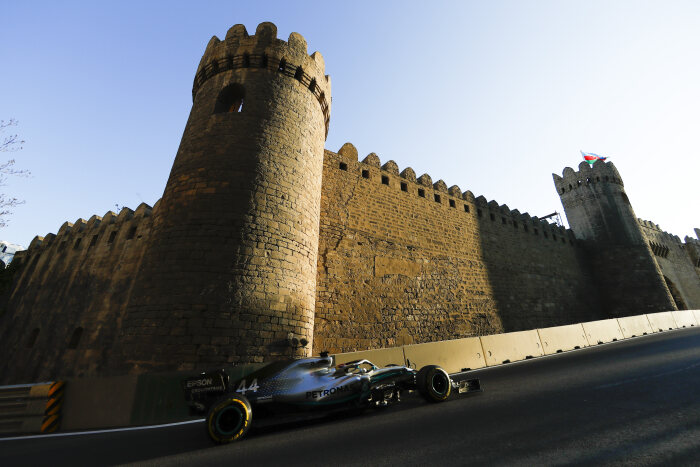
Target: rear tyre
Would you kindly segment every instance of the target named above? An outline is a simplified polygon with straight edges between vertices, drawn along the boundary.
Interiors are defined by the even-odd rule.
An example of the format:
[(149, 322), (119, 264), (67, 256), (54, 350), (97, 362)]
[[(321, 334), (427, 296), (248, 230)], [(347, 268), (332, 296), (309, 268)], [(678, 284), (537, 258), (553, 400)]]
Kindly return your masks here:
[(252, 421), (252, 409), (250, 403), (244, 395), (229, 394), (212, 405), (207, 417), (207, 427), (210, 438), (217, 444), (226, 444), (237, 440), (243, 437), (249, 429)]
[(434, 365), (429, 365), (422, 368), (416, 375), (416, 381), (417, 387), (421, 395), (430, 402), (442, 402), (448, 399), (451, 393), (452, 386), (450, 378), (447, 372), (438, 366)]

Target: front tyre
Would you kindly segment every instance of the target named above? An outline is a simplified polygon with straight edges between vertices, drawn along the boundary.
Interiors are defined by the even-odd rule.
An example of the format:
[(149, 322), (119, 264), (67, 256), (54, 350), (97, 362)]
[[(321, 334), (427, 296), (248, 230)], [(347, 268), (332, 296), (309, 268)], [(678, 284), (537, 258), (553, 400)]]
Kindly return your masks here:
[(206, 419), (207, 423), (208, 434), (215, 443), (220, 444), (226, 444), (237, 440), (243, 437), (249, 429), (252, 421), (252, 409), (249, 401), (245, 396), (236, 394), (229, 394), (215, 403), (210, 410)]
[(434, 365), (428, 365), (420, 369), (416, 376), (416, 383), (420, 394), (430, 402), (442, 402), (448, 399), (451, 393), (452, 386), (450, 378), (447, 372), (438, 366)]

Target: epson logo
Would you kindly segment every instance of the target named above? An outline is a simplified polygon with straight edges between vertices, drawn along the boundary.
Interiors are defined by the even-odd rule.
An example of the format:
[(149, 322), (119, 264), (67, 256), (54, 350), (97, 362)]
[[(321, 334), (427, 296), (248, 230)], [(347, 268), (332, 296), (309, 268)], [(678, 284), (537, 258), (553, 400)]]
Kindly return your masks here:
[(196, 380), (191, 380), (187, 382), (187, 388), (199, 387), (212, 385), (213, 383), (213, 379), (211, 378), (202, 378), (204, 379)]

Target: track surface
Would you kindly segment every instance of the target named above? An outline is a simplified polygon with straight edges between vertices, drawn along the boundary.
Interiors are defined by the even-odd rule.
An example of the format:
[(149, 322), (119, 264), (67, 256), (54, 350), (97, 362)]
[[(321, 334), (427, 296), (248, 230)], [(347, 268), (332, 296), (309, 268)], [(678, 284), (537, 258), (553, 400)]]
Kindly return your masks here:
[(406, 397), (402, 404), (384, 410), (252, 431), (244, 441), (225, 446), (213, 446), (205, 435), (203, 423), (148, 430), (0, 442), (0, 465), (109, 465), (131, 463), (150, 465), (395, 465), (611, 465), (700, 465), (700, 328), (691, 328), (640, 338), (469, 373), (479, 377), (486, 392), (431, 405), (416, 397)]

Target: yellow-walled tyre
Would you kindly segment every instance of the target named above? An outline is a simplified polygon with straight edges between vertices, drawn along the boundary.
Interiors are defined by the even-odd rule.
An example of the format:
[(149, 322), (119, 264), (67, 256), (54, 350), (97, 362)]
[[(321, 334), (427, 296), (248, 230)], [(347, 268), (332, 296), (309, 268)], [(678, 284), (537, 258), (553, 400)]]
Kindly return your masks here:
[(236, 394), (230, 394), (213, 404), (207, 416), (207, 427), (209, 435), (214, 442), (220, 444), (226, 444), (237, 440), (243, 437), (250, 428), (252, 420), (252, 409), (249, 401), (245, 396)]
[(420, 394), (430, 402), (442, 402), (448, 399), (451, 393), (452, 386), (450, 378), (447, 372), (438, 366), (434, 365), (429, 365), (421, 368), (416, 376), (416, 383)]

